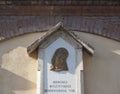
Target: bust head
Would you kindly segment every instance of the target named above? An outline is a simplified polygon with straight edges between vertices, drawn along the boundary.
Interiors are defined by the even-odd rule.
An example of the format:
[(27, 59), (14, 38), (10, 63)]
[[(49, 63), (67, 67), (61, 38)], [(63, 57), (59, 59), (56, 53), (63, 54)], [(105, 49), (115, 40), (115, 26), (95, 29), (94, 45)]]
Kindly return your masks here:
[(65, 48), (58, 48), (55, 52), (52, 58), (51, 63), (52, 61), (51, 69), (49, 70), (58, 71), (68, 70), (67, 64), (66, 60), (67, 62), (68, 52)]

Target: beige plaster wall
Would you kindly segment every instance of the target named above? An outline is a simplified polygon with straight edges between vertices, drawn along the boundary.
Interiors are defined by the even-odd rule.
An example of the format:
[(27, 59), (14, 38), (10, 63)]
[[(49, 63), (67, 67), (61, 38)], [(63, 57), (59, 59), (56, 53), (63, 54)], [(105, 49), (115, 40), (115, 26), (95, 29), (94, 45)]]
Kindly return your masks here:
[(0, 66), (1, 64), (0, 73), (0, 94), (36, 94), (36, 90), (37, 72), (37, 59), (31, 58), (27, 53), (27, 49), (25, 49), (37, 39), (45, 33), (38, 34), (40, 33), (32, 33), (34, 34), (30, 34), (21, 36), (4, 41), (0, 43)]
[(95, 50), (95, 54), (92, 57), (87, 54), (84, 51), (84, 57), (83, 55), (84, 61), (84, 79), (85, 89), (84, 87), (85, 94), (120, 94), (120, 42), (119, 42), (109, 39), (94, 35), (82, 33), (77, 33), (80, 37), (82, 39), (93, 46)]
[[(28, 46), (37, 39), (41, 37), (44, 33), (32, 33), (34, 34), (29, 34), (10, 39), (2, 42), (0, 42), (0, 66), (1, 64), (0, 73), (0, 94), (36, 94), (36, 90), (37, 74), (37, 60), (33, 58), (28, 56), (26, 48)], [(120, 42), (98, 36), (80, 32), (81, 33), (76, 32), (80, 37), (83, 40), (87, 42), (95, 48), (95, 53), (93, 56), (89, 56), (85, 51), (84, 54), (84, 74), (85, 94), (119, 94), (120, 92), (120, 88), (119, 90), (120, 84), (120, 67), (119, 69), (120, 63)]]

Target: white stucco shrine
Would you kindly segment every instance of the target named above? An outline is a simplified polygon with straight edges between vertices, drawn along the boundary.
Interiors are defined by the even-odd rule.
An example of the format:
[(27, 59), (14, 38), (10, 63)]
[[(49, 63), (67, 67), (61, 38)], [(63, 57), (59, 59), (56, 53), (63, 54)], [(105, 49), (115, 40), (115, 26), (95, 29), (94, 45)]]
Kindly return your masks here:
[[(84, 48), (91, 56), (94, 52), (93, 48), (84, 42), (80, 39), (73, 33), (64, 29), (62, 25), (62, 23), (58, 23), (58, 24), (49, 30), (48, 33), (41, 38), (36, 41), (28, 48), (28, 52), (29, 54), (33, 52), (34, 50), (38, 48), (38, 70), (40, 74), (38, 78), (39, 78), (40, 83), (38, 83), (38, 94), (84, 94), (83, 75), (83, 57), (82, 52)], [(63, 58), (65, 57), (65, 52), (59, 51), (58, 54), (56, 54), (58, 49), (65, 49), (67, 52), (67, 56), (64, 60)], [(61, 69), (64, 64), (65, 62), (66, 64), (66, 69)], [(52, 71), (51, 69), (51, 66), (54, 67)], [(57, 63), (57, 64), (54, 63), (58, 62)], [(61, 66), (60, 68), (58, 67)], [(61, 57), (60, 55), (61, 53)], [(54, 62), (53, 60), (54, 58)], [(61, 62), (63, 63), (60, 63)]]

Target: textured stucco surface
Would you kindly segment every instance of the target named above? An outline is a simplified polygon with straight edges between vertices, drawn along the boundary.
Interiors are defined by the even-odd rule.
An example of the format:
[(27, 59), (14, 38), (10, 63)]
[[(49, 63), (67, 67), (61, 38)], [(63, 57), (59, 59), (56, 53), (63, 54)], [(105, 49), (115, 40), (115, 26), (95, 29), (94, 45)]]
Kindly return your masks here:
[[(0, 62), (1, 66), (0, 71), (0, 93), (3, 94), (36, 94), (37, 72), (37, 63), (38, 63), (37, 59), (28, 56), (26, 48), (31, 44), (37, 39), (41, 37), (44, 33), (38, 33), (40, 32), (36, 33), (33, 33), (13, 38), (0, 42)], [(93, 46), (95, 50), (95, 54), (93, 56), (89, 56), (85, 51), (83, 56), (84, 62), (84, 74), (85, 94), (119, 94), (120, 90), (119, 91), (120, 83), (120, 72), (119, 74), (120, 68), (119, 69), (120, 63), (120, 42), (94, 35), (86, 33), (80, 32), (76, 32), (74, 31), (80, 38), (81, 39), (86, 42)]]
[(0, 43), (0, 62), (1, 66), (0, 71), (0, 94), (36, 94), (36, 90), (37, 86), (36, 84), (37, 78), (37, 63), (38, 65), (37, 59), (31, 58), (27, 53), (27, 46), (28, 46), (34, 41), (42, 35), (43, 34), (28, 34), (30, 35), (25, 35), (20, 37), (14, 38)]
[(87, 34), (83, 33), (79, 33), (80, 38), (92, 45), (95, 49), (95, 53), (91, 58), (88, 54), (84, 53), (83, 59), (84, 57), (84, 72), (85, 94), (119, 94), (120, 90), (119, 91), (120, 83), (120, 72), (119, 74), (120, 68), (119, 69), (120, 63), (120, 42), (118, 42), (97, 36)]

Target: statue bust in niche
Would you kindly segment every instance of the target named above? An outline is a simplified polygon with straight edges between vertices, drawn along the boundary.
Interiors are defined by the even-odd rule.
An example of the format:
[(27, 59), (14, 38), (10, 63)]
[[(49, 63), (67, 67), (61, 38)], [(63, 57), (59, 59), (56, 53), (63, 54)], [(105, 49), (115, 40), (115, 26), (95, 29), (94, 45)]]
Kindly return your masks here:
[(52, 58), (52, 61), (51, 59), (52, 64), (50, 68), (51, 71), (57, 71), (55, 72), (63, 71), (67, 71), (68, 69), (67, 64), (67, 60), (66, 62), (68, 55), (68, 51), (64, 48), (58, 48), (55, 52)]

